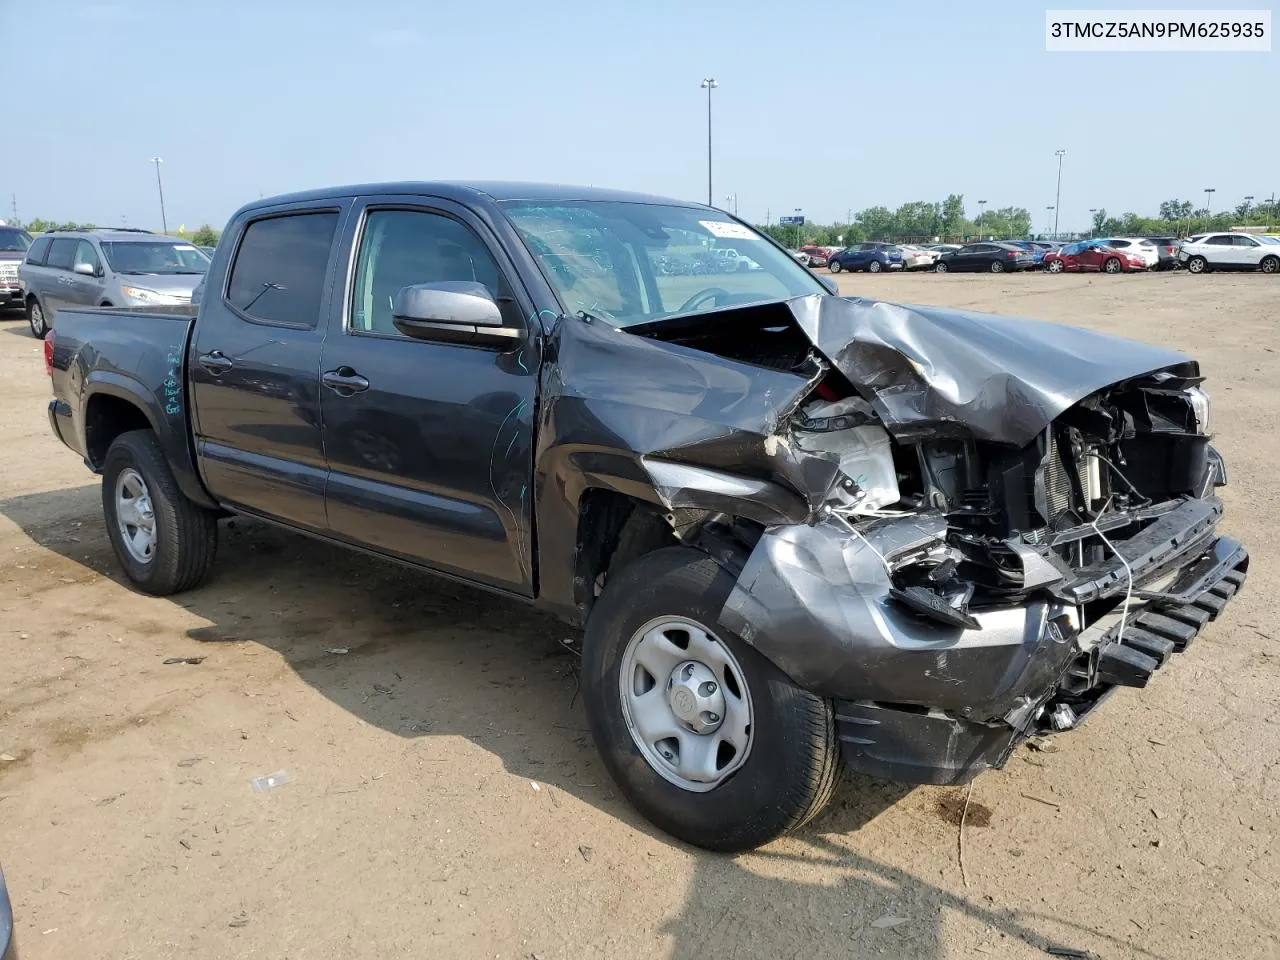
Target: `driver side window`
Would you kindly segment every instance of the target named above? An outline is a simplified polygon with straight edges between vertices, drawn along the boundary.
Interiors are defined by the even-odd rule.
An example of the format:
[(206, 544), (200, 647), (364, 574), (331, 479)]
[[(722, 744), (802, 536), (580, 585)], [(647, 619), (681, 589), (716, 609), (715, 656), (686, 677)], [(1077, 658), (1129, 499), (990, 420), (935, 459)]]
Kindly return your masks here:
[(90, 266), (95, 276), (101, 272), (101, 266), (99, 258), (91, 243), (85, 240), (80, 240), (76, 249), (73, 264), (73, 269), (82, 264)]
[(352, 297), (349, 309), (349, 330), (403, 337), (393, 324), (392, 307), (395, 295), (405, 286), (446, 281), (469, 281), (481, 283), (498, 303), (509, 325), (520, 323), (505, 315), (515, 308), (509, 287), (484, 243), (464, 224), (445, 215), (421, 211), (399, 210), (375, 210), (368, 214), (361, 235)]

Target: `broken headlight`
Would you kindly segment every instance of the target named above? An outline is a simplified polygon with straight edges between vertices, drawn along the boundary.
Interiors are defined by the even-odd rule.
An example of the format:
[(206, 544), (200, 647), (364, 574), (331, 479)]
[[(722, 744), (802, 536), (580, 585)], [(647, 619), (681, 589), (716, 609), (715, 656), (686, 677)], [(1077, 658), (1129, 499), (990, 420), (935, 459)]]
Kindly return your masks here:
[(1208, 435), (1210, 430), (1210, 396), (1199, 386), (1186, 389), (1184, 393), (1195, 417), (1197, 433), (1201, 435)]

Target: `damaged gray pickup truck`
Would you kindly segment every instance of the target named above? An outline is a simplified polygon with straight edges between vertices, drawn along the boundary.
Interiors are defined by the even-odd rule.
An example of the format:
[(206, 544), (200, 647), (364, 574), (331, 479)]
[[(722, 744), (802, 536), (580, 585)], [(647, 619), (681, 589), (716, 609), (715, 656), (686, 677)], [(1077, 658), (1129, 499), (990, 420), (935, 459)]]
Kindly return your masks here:
[(766, 237), (719, 210), (651, 197), (557, 187), (412, 183), (343, 188), (258, 201), (234, 215), (215, 254), (198, 311), (59, 311), (45, 348), (55, 393), (49, 412), (55, 432), (101, 474), (108, 530), (125, 571), (142, 589), (163, 595), (196, 586), (211, 568), (220, 516), (243, 513), (526, 600), (583, 625), (582, 682), (590, 725), (609, 772), (643, 814), (681, 839), (716, 850), (750, 849), (808, 821), (829, 800), (841, 761), (860, 773), (914, 783), (956, 784), (1004, 763), (1026, 737), (1072, 729), (1118, 687), (1141, 687), (1219, 613), (1245, 580), (1249, 556), (1238, 542), (1217, 532), (1226, 469), (1210, 442), (1210, 407), (1196, 362), (1168, 350), (1064, 326), (838, 296)]

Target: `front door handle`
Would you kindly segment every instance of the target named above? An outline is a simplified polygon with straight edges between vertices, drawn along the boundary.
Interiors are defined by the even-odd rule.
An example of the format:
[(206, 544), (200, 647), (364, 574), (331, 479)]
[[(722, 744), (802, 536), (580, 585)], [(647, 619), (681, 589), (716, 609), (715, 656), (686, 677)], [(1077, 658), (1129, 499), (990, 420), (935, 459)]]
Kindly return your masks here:
[(198, 356), (198, 363), (211, 374), (216, 376), (226, 372), (232, 368), (234, 362), (217, 350), (214, 350)]
[(367, 390), (370, 385), (368, 379), (360, 375), (349, 366), (344, 366), (322, 373), (322, 384), (342, 396), (348, 396)]

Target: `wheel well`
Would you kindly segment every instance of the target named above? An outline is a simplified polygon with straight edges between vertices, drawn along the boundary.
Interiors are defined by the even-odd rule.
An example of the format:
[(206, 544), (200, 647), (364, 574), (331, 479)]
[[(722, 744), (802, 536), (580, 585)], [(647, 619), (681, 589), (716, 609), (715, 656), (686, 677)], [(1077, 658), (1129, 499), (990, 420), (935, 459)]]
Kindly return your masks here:
[(85, 412), (85, 435), (87, 459), (95, 469), (100, 468), (111, 445), (118, 436), (129, 431), (145, 429), (151, 429), (151, 423), (141, 409), (128, 400), (105, 394), (97, 394), (90, 397)]
[(614, 491), (594, 489), (585, 492), (579, 502), (574, 584), (575, 603), (584, 622), (610, 571), (619, 569), (643, 554), (679, 542), (664, 514), (653, 504)]

